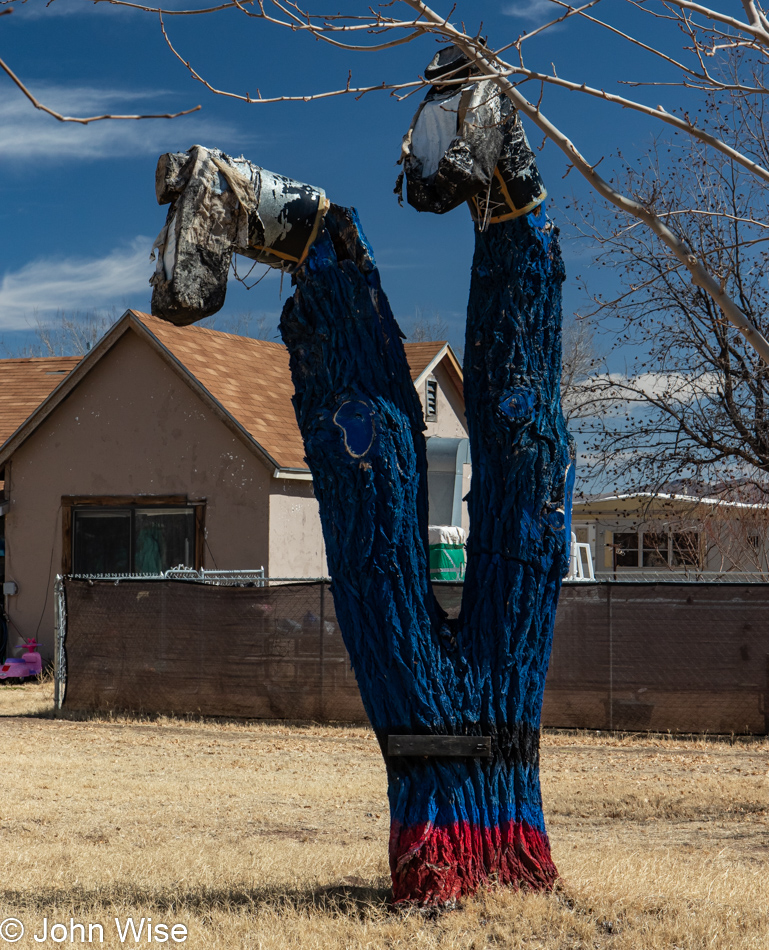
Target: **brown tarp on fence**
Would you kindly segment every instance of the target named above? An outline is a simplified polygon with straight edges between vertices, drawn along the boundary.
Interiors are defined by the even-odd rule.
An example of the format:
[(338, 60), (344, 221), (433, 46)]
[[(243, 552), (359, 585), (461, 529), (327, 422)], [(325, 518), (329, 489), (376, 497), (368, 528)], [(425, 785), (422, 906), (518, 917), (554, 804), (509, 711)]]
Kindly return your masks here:
[[(129, 580), (92, 582), (67, 578), (65, 582), (67, 617), (65, 648), (67, 665), (66, 709), (128, 709), (150, 713), (202, 714), (242, 717), (358, 721), (365, 718), (355, 679), (340, 635), (327, 582), (297, 583), (265, 587), (225, 587), (182, 581)], [(769, 584), (643, 583), (564, 584), (560, 600), (542, 716), (543, 726), (603, 729), (725, 733), (769, 733)], [(462, 584), (439, 584), (436, 593), (451, 617), (458, 613)]]
[(769, 732), (769, 583), (631, 583), (612, 582), (596, 584), (565, 584), (559, 602), (552, 655), (543, 708), (542, 725), (598, 729), (760, 734)]
[(265, 587), (216, 586), (185, 581), (127, 580), (112, 582), (73, 580), (65, 579), (67, 620), (66, 649), (67, 680), (64, 709), (127, 709), (152, 713), (196, 714), (277, 719), (366, 720), (357, 685), (337, 624), (327, 583), (293, 584)]

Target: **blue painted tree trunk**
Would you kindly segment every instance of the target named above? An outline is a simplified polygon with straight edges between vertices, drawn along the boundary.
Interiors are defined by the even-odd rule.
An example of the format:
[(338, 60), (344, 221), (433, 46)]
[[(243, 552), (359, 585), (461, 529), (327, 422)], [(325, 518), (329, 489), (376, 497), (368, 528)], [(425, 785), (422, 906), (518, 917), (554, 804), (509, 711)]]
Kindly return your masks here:
[[(561, 577), (567, 572), (571, 474), (568, 439), (560, 407), (561, 316), (560, 289), (564, 274), (556, 234), (543, 212), (492, 226), (476, 236), (466, 341), (465, 394), (473, 464), (467, 574), (459, 622), (448, 623), (433, 597), (428, 570), (426, 461), (422, 408), (410, 378), (401, 336), (355, 213), (332, 205), (325, 228), (295, 279), (296, 291), (284, 308), (280, 329), (291, 356), (296, 411), (319, 503), (337, 615), (366, 707), (387, 764), (391, 816), (390, 859), (395, 903), (446, 904), (486, 883), (549, 888), (557, 877), (543, 820), (538, 763), (540, 711)], [(492, 736), (492, 759), (397, 758), (386, 754), (389, 734), (464, 734)]]

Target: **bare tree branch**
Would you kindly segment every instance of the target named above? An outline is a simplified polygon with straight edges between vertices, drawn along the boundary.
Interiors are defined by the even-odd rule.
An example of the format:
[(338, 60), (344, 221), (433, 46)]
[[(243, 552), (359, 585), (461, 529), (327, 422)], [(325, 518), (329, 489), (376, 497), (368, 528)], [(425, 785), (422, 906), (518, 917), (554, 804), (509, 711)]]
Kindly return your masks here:
[[(186, 16), (203, 15), (235, 8), (236, 2), (228, 2), (212, 7), (198, 9), (184, 10), (178, 10), (154, 7), (150, 7), (142, 4), (129, 2), (129, 0), (90, 0), (94, 5), (101, 4), (106, 4), (131, 8), (146, 12), (157, 13), (161, 13), (167, 16)], [(254, 0), (244, 0), (245, 3), (252, 3)]]
[(383, 83), (379, 85), (363, 87), (352, 87), (351, 82), (351, 74), (348, 74), (347, 85), (343, 88), (320, 93), (316, 93), (298, 96), (285, 96), (263, 97), (258, 88), (256, 97), (251, 96), (249, 92), (244, 95), (217, 89), (198, 73), (188, 60), (185, 60), (172, 43), (167, 33), (163, 19), (163, 15), (159, 14), (162, 33), (166, 43), (173, 54), (185, 67), (194, 79), (203, 85), (214, 94), (246, 102), (250, 104), (260, 104), (295, 101), (300, 102), (307, 102), (350, 94), (359, 95), (383, 90), (393, 92), (405, 89), (416, 89), (423, 88), (427, 85), (425, 81), (421, 80), (398, 84), (389, 84)]
[(496, 56), (510, 48), (517, 48), (519, 51), (522, 43), (535, 37), (570, 18), (577, 15), (601, 2), (601, 0), (591, 0), (589, 2), (580, 7), (575, 8), (564, 3), (560, 4), (568, 8), (565, 13), (543, 25), (523, 34), (511, 43), (496, 49)]
[(402, 0), (427, 20), (437, 26), (474, 62), (481, 74), (489, 77), (506, 93), (518, 110), (529, 118), (552, 141), (564, 152), (574, 166), (590, 183), (595, 190), (614, 205), (644, 222), (688, 269), (695, 284), (707, 292), (716, 302), (729, 321), (740, 331), (768, 364), (769, 362), (769, 342), (700, 262), (689, 247), (654, 213), (637, 201), (622, 194), (596, 172), (595, 168), (581, 153), (566, 135), (547, 119), (538, 106), (534, 106), (505, 75), (508, 63), (499, 68), (493, 57), (476, 41), (452, 27), (444, 25), (442, 18), (420, 0)]
[[(171, 119), (190, 114), (200, 110), (202, 105), (176, 113), (159, 114), (125, 115), (108, 114), (86, 117), (80, 117), (64, 116), (39, 101), (7, 64), (4, 60), (0, 59), (0, 67), (31, 103), (34, 107), (61, 122), (86, 125), (92, 122), (107, 120)], [(0, 12), (0, 16), (9, 14), (13, 11), (9, 9)]]
[[(756, 24), (744, 22), (713, 9), (687, 0), (666, 0), (667, 5), (700, 14), (709, 20), (720, 23), (736, 31), (750, 34), (763, 45), (769, 44), (769, 32), (766, 27), (764, 18)], [(754, 4), (749, 5), (755, 9)]]

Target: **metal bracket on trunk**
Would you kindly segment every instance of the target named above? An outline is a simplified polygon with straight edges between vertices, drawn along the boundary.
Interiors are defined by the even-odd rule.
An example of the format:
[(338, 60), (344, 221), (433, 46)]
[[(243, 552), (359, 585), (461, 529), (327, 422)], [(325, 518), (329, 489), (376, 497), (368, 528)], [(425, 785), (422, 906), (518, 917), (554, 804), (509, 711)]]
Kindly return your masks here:
[(491, 737), (475, 736), (429, 735), (389, 735), (388, 740), (388, 755), (393, 756), (467, 757), (492, 758)]

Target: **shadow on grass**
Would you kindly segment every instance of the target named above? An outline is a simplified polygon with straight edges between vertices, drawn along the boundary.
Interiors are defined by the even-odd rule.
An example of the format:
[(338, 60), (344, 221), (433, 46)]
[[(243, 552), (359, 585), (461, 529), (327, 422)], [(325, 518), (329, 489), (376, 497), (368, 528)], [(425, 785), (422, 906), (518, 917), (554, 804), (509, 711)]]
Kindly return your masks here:
[[(289, 729), (299, 732), (322, 728), (330, 731), (343, 733), (351, 728), (357, 728), (372, 731), (368, 721), (332, 721), (250, 718), (205, 715), (198, 712), (158, 711), (117, 707), (69, 709), (66, 705), (58, 710), (54, 707), (53, 697), (37, 696), (41, 687), (53, 689), (53, 675), (45, 672), (42, 677), (22, 682), (0, 681), (0, 701), (6, 696), (6, 704), (0, 704), (0, 718), (39, 719), (58, 719), (71, 722), (96, 722), (130, 724), (177, 723), (206, 725), (271, 726)], [(24, 709), (23, 704), (25, 699), (31, 703), (37, 701), (44, 708)]]
[(368, 721), (339, 721), (256, 718), (206, 715), (195, 712), (186, 713), (177, 711), (158, 712), (139, 709), (126, 709), (118, 707), (103, 709), (69, 709), (65, 706), (62, 710), (51, 712), (55, 717), (65, 721), (86, 722), (155, 723), (159, 722), (168, 723), (178, 722), (205, 725), (232, 725), (243, 726), (254, 725), (279, 727), (302, 732), (319, 728), (342, 732), (354, 728), (372, 731)]
[(83, 915), (128, 908), (179, 913), (183, 911), (202, 913), (218, 910), (229, 911), (244, 909), (256, 915), (261, 911), (299, 913), (318, 912), (334, 917), (369, 918), (390, 912), (391, 887), (371, 884), (338, 884), (292, 889), (286, 889), (278, 886), (254, 888), (232, 886), (224, 888), (196, 887), (188, 889), (146, 888), (127, 883), (89, 889), (78, 886), (31, 891), (0, 890), (0, 901), (17, 910), (43, 912), (66, 908), (68, 913)]

